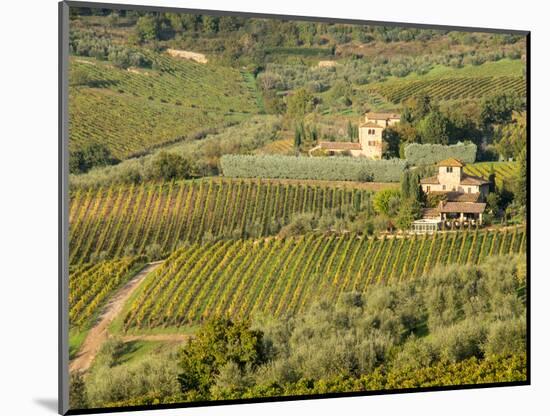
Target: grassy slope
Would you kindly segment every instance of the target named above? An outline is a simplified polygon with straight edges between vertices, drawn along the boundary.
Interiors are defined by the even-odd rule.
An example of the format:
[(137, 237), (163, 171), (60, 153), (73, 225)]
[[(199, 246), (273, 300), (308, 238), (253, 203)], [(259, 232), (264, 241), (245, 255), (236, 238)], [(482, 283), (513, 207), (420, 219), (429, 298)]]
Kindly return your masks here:
[[(426, 74), (422, 75), (413, 72), (404, 78), (390, 77), (382, 82), (367, 85), (360, 89), (366, 91), (372, 95), (378, 95), (395, 104), (408, 97), (419, 93), (424, 92), (439, 100), (466, 99), (479, 98), (498, 91), (512, 90), (525, 95), (525, 84), (523, 78), (524, 61), (504, 59), (496, 62), (488, 62), (478, 66), (471, 65), (461, 68), (454, 68), (437, 65)], [(378, 107), (383, 105), (383, 101)]]
[(257, 99), (249, 84), (238, 70), (207, 64), (200, 64), (159, 54), (148, 52), (160, 70), (146, 70), (140, 69), (124, 70), (95, 59), (71, 58), (71, 70), (87, 74), (88, 82), (84, 85), (70, 88), (69, 110), (70, 114), (70, 149), (75, 150), (90, 142), (107, 143), (115, 157), (125, 158), (209, 127), (219, 126), (229, 121), (241, 120), (259, 111)]

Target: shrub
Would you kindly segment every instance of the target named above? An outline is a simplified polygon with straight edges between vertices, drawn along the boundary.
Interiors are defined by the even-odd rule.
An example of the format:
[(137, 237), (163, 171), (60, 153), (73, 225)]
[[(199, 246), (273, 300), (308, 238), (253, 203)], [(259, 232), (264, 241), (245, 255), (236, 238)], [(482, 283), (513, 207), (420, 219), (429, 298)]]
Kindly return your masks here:
[(414, 165), (428, 165), (435, 164), (450, 157), (458, 159), (466, 163), (472, 163), (476, 161), (477, 146), (472, 143), (459, 143), (452, 145), (430, 144), (424, 144), (412, 143), (405, 146), (405, 157), (409, 164)]
[(187, 159), (180, 155), (162, 151), (152, 162), (152, 174), (155, 179), (172, 180), (172, 179), (189, 178), (191, 175), (191, 164)]
[(380, 160), (370, 160), (363, 158), (323, 158), (275, 155), (223, 155), (220, 160), (221, 168), (224, 176), (243, 178), (277, 178), (355, 181), (368, 179), (377, 182), (398, 182), (407, 165), (406, 161), (400, 159)]

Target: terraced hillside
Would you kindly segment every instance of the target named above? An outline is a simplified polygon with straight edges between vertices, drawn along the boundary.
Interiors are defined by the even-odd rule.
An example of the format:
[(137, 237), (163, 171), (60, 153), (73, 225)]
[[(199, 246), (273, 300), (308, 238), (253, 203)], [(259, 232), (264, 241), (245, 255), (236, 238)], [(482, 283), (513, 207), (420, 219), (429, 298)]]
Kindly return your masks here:
[(86, 81), (70, 87), (69, 93), (70, 151), (77, 150), (85, 144), (92, 142), (106, 144), (114, 156), (122, 159), (160, 145), (194, 133), (204, 128), (220, 126), (225, 122), (238, 120), (258, 111), (257, 98), (242, 73), (235, 69), (208, 64), (202, 64), (144, 50), (145, 54), (154, 62), (154, 69), (133, 68), (123, 69), (106, 62), (90, 58), (72, 58), (70, 68), (71, 76), (77, 75)]
[(511, 91), (521, 95), (525, 95), (526, 89), (526, 85), (525, 78), (518, 76), (504, 76), (456, 77), (436, 79), (421, 79), (408, 81), (391, 81), (375, 84), (369, 87), (367, 91), (378, 94), (382, 96), (389, 101), (396, 104), (410, 97), (421, 94), (428, 94), (432, 99), (439, 100), (475, 99), (490, 95), (496, 91), (501, 92)]
[(216, 237), (234, 238), (266, 236), (278, 231), (296, 213), (311, 212), (321, 215), (325, 211), (352, 206), (362, 208), (369, 202), (370, 191), (348, 187), (344, 188), (336, 184), (326, 186), (294, 184), (277, 181), (210, 179), (212, 180), (185, 181), (157, 184), (145, 184), (133, 186), (113, 186), (96, 189), (79, 188), (71, 194), (70, 209), (70, 263), (77, 264), (100, 258), (109, 258), (132, 254), (141, 254), (154, 244), (161, 252), (168, 253), (174, 250), (184, 241), (195, 242)]
[(124, 321), (125, 329), (194, 324), (213, 315), (227, 315), (234, 317), (247, 318), (256, 313), (279, 316), (304, 310), (316, 298), (323, 296), (337, 298), (341, 293), (354, 290), (363, 292), (372, 284), (381, 284), (418, 277), (438, 265), (481, 263), (486, 256), (525, 252), (525, 229), (520, 227), (503, 231), (439, 233), (432, 236), (380, 239), (364, 238), (352, 234), (344, 236), (307, 235), (288, 239), (246, 240), (232, 240), (200, 245), (194, 244), (179, 249), (145, 281), (130, 307)]
[(502, 186), (502, 183), (512, 180), (518, 175), (519, 166), (517, 162), (479, 162), (481, 163), (468, 164), (464, 169), (465, 173), (481, 177), (488, 179), (492, 171), (494, 170), (497, 186)]

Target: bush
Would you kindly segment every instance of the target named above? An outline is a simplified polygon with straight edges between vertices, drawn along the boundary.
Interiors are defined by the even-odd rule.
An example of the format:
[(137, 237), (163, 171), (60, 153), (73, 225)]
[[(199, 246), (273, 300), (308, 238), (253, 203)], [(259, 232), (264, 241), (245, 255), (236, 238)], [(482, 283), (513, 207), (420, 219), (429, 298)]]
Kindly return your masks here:
[(162, 151), (152, 162), (152, 174), (153, 178), (166, 180), (179, 179), (185, 179), (191, 177), (191, 162), (182, 156), (174, 153), (170, 153)]
[(430, 165), (435, 164), (447, 158), (455, 158), (467, 163), (472, 163), (476, 161), (477, 147), (474, 143), (459, 143), (452, 145), (430, 144), (424, 144), (412, 143), (405, 146), (405, 157), (409, 164), (414, 165)]
[(332, 180), (355, 181), (367, 179), (377, 182), (398, 182), (407, 165), (406, 161), (400, 159), (380, 160), (370, 160), (363, 158), (322, 158), (294, 156), (270, 155), (223, 155), (220, 160), (220, 165), (224, 176), (242, 178), (271, 178)]
[(79, 150), (70, 151), (69, 158), (69, 172), (73, 174), (84, 173), (88, 171), (94, 167), (105, 166), (117, 163), (119, 161), (112, 157), (109, 149), (106, 145), (97, 143), (91, 143)]

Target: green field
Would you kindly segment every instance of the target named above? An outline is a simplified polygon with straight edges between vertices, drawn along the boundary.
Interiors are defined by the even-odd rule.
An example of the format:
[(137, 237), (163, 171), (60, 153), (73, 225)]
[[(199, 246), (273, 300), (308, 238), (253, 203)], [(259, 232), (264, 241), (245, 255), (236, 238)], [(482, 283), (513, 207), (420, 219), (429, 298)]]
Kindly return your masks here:
[(351, 234), (343, 236), (307, 235), (288, 239), (247, 240), (232, 240), (184, 247), (173, 253), (161, 267), (147, 277), (128, 309), (124, 321), (124, 329), (143, 329), (191, 325), (215, 315), (228, 315), (235, 318), (248, 318), (257, 313), (278, 316), (304, 311), (314, 299), (324, 296), (336, 298), (343, 292), (364, 291), (372, 284), (385, 284), (419, 277), (438, 265), (459, 264), (479, 264), (486, 256), (511, 254), (525, 251), (525, 229), (518, 227), (502, 231), (460, 232), (436, 234), (431, 236), (379, 239), (366, 238)]
[(294, 148), (294, 144), (292, 139), (280, 139), (267, 144), (260, 148), (254, 153), (259, 154), (278, 154), (287, 155), (292, 154)]
[(133, 186), (114, 186), (85, 189), (81, 188), (71, 193), (70, 208), (70, 264), (79, 264), (99, 258), (115, 258), (124, 255), (145, 253), (150, 245), (157, 245), (160, 252), (169, 253), (174, 250), (183, 242), (199, 242), (207, 235), (210, 239), (217, 237), (236, 238), (251, 236), (259, 237), (270, 235), (279, 230), (294, 214), (310, 212), (318, 215), (340, 208), (366, 206), (370, 197), (370, 191), (349, 187), (293, 184), (277, 181), (211, 179), (207, 180), (168, 182), (160, 184), (152, 183)]
[(523, 74), (524, 63), (520, 60), (503, 60), (498, 62), (490, 62), (477, 66), (472, 65), (458, 69), (438, 65), (424, 75), (412, 74), (403, 78), (391, 77), (385, 81), (368, 85), (366, 89), (369, 93), (380, 96), (392, 103), (397, 104), (403, 100), (419, 94), (429, 94), (434, 100), (443, 101), (450, 100), (475, 99), (489, 95), (497, 91), (502, 92), (508, 91), (518, 93), (521, 97), (526, 95), (526, 83)]
[(519, 95), (525, 95), (526, 87), (525, 79), (521, 77), (503, 76), (496, 77), (471, 77), (432, 79), (413, 81), (390, 82), (370, 85), (367, 90), (381, 95), (390, 101), (396, 104), (410, 97), (421, 94), (427, 94), (434, 99), (439, 101), (444, 100), (475, 99), (490, 95), (495, 91), (504, 92), (508, 91), (517, 93)]
[(189, 60), (179, 59), (143, 50), (155, 63), (155, 70), (139, 68), (121, 69), (106, 62), (88, 58), (71, 58), (70, 72), (84, 74), (86, 81), (83, 85), (71, 86), (69, 94), (70, 150), (74, 151), (91, 142), (106, 144), (114, 156), (122, 159), (151, 149), (157, 146), (177, 140), (209, 127), (221, 126), (227, 122), (240, 120), (259, 111), (257, 94), (251, 87), (249, 77), (235, 69), (208, 64), (200, 64)]
[(77, 267), (71, 269), (69, 275), (69, 317), (71, 328), (80, 328), (90, 323), (90, 319), (94, 317), (111, 294), (129, 280), (145, 263), (145, 259), (140, 257), (127, 257), (111, 261), (104, 261), (94, 264), (90, 263)]
[(488, 179), (492, 169), (494, 169), (495, 179), (498, 186), (502, 186), (503, 182), (510, 181), (518, 175), (519, 166), (517, 162), (479, 162), (481, 163), (468, 164), (464, 169), (465, 173), (481, 177)]

